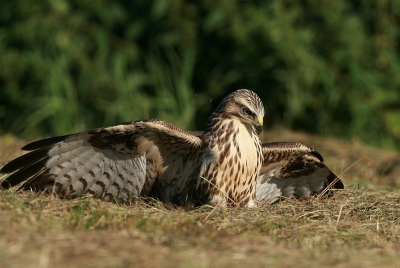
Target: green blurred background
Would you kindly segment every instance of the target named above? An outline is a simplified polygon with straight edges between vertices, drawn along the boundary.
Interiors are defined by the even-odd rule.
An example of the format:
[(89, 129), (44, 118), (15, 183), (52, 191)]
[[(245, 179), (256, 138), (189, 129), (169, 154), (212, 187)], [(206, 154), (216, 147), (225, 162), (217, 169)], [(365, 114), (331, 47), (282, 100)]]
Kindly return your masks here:
[(0, 135), (7, 133), (30, 139), (77, 132), (97, 127), (146, 118), (162, 118), (190, 130), (202, 130), (212, 110), (225, 95), (238, 88), (250, 88), (258, 93), (266, 106), (265, 129), (277, 126), (348, 139), (356, 137), (372, 145), (387, 148), (400, 149), (400, 1), (380, 0), (325, 0), (272, 0), (266, 1), (202, 0), (198, 1), (166, 0), (109, 1), (103, 0), (14, 0), (0, 2)]

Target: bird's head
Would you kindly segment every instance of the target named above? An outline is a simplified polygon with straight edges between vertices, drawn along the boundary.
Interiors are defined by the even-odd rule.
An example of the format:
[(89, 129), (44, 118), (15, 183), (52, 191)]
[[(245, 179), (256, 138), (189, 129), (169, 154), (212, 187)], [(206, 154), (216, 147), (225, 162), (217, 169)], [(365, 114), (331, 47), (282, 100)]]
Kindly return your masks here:
[(252, 125), (254, 126), (258, 134), (260, 134), (263, 128), (264, 107), (262, 102), (258, 95), (254, 92), (250, 90), (246, 89), (240, 89), (233, 92), (223, 99), (220, 105), (217, 107), (216, 112), (222, 114), (226, 117), (236, 117), (245, 124)]

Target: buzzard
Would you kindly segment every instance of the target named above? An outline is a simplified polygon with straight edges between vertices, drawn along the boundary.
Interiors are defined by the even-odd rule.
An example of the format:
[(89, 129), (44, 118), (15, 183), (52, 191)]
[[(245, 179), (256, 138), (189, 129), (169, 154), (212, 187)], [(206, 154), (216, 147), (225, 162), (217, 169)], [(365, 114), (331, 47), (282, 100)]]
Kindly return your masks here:
[(226, 96), (209, 118), (203, 135), (195, 136), (168, 122), (158, 119), (135, 121), (74, 134), (40, 140), (26, 145), (22, 149), (30, 152), (11, 161), (2, 168), (0, 173), (11, 174), (1, 182), (1, 188), (6, 189), (24, 182), (19, 189), (49, 192), (63, 198), (73, 198), (88, 194), (106, 201), (130, 202), (139, 196), (156, 198), (167, 204), (195, 206), (205, 204), (228, 206), (242, 206), (255, 207), (259, 202), (272, 203), (283, 197), (292, 197), (305, 198), (328, 189), (342, 189), (344, 184), (324, 164), (321, 155), (311, 148), (299, 143), (278, 142), (262, 144), (259, 138), (263, 125), (264, 108), (261, 100), (257, 94), (250, 90), (240, 89)]

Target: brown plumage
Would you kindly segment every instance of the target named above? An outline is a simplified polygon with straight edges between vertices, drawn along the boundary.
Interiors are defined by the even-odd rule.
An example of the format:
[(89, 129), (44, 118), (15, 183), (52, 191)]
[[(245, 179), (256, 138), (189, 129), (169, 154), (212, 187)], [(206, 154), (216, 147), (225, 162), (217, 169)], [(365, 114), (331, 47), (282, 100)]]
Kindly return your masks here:
[[(0, 184), (5, 189), (24, 182), (20, 189), (50, 192), (64, 198), (74, 198), (88, 193), (103, 200), (129, 202), (138, 196), (153, 196), (164, 202), (179, 205), (198, 205), (207, 203), (215, 205), (245, 205), (251, 207), (258, 201), (271, 203), (277, 201), (280, 196), (295, 197), (307, 197), (326, 188), (336, 177), (322, 162), (322, 157), (312, 149), (304, 145), (296, 143), (279, 143), (261, 144), (258, 135), (262, 129), (264, 110), (262, 102), (256, 94), (250, 90), (242, 89), (234, 92), (227, 96), (210, 116), (204, 133), (199, 136), (192, 135), (168, 122), (160, 120), (147, 120), (131, 122), (75, 134), (41, 140), (29, 144), (21, 149), (31, 152), (11, 161), (0, 170), (1, 173), (12, 173)], [(332, 188), (343, 188), (343, 184), (339, 180)]]
[[(326, 167), (320, 154), (312, 148), (300, 143), (290, 142), (273, 142), (263, 144), (263, 165), (260, 171), (260, 174), (257, 180), (257, 200), (269, 203), (273, 203), (283, 197), (290, 198), (295, 197), (302, 198), (306, 198), (326, 190), (327, 194), (332, 194), (331, 189), (344, 189), (344, 185), (335, 174)], [(329, 185), (330, 189), (324, 189)]]

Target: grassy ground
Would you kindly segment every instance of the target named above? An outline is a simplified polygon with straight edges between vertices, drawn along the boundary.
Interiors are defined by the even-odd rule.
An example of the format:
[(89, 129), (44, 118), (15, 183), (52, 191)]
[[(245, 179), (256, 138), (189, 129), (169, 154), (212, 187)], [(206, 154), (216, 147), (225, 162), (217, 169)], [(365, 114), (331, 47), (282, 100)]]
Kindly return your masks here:
[[(227, 209), (205, 206), (190, 211), (168, 208), (155, 201), (149, 203), (139, 200), (131, 206), (121, 206), (85, 197), (78, 200), (63, 200), (28, 192), (0, 191), (0, 267), (157, 267), (264, 267), (271, 265), (305, 267), (400, 267), (400, 163), (398, 153), (381, 151), (367, 147), (356, 141), (346, 142), (278, 130), (267, 133), (263, 140), (282, 140), (301, 141), (318, 149), (323, 155), (328, 166), (338, 175), (350, 167), (343, 176), (347, 189), (336, 193), (335, 197), (305, 200), (286, 200), (274, 205), (252, 210), (243, 208)], [(0, 166), (20, 153), (17, 149), (24, 143), (11, 137), (1, 137), (0, 142)]]

